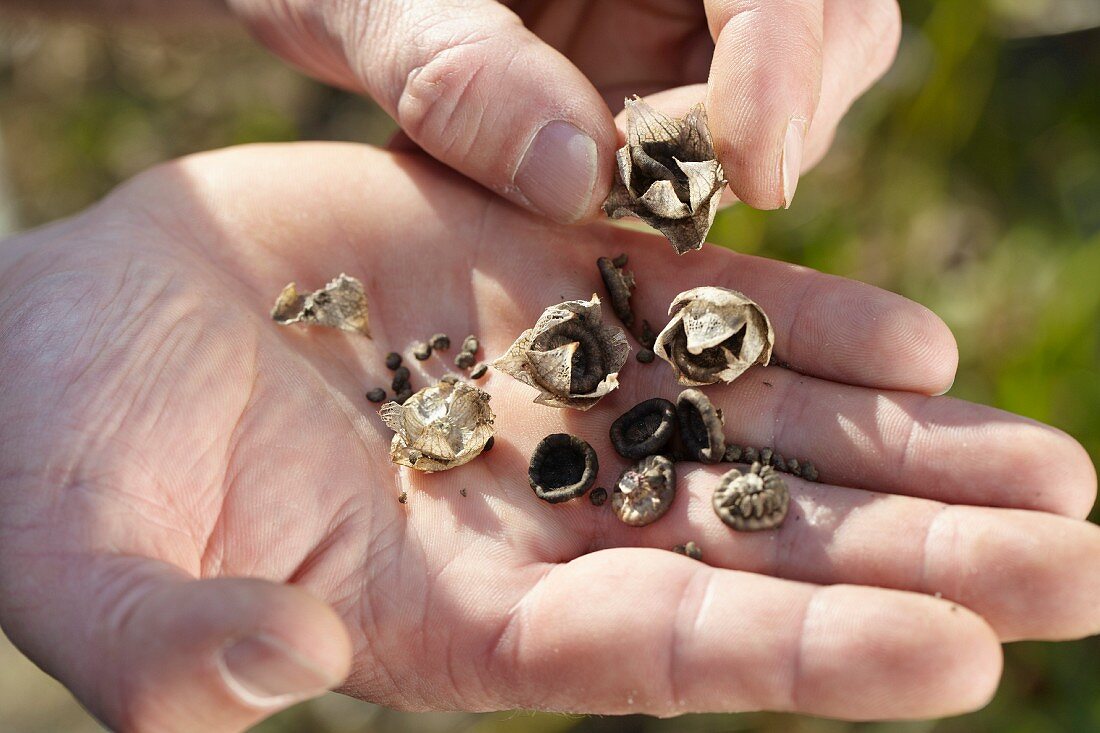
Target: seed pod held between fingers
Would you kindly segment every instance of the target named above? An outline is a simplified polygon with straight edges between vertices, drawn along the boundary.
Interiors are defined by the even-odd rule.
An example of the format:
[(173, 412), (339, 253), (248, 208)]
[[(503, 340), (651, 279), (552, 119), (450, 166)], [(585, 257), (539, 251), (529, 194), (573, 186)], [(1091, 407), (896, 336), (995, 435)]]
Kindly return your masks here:
[(582, 496), (593, 484), (599, 469), (598, 459), (595, 452), (587, 442), (574, 435), (559, 433), (546, 436), (537, 446), (531, 458), (528, 472), (529, 482), (537, 497), (549, 503), (559, 503)]
[(622, 328), (602, 323), (600, 299), (595, 294), (590, 301), (569, 301), (547, 308), (532, 328), (524, 331), (506, 352), (492, 363), (493, 367), (539, 390), (540, 394), (535, 400), (537, 404), (586, 410), (592, 407), (606, 394), (618, 387), (618, 373), (629, 355), (629, 346)]
[(724, 475), (714, 493), (712, 501), (715, 512), (724, 523), (736, 530), (743, 531), (753, 531), (773, 528), (780, 525), (787, 515), (789, 504), (789, 491), (782, 477), (770, 466), (762, 466), (758, 461), (745, 474), (734, 468)]
[(610, 428), (610, 440), (616, 451), (624, 457), (635, 460), (662, 452), (672, 438), (677, 428), (676, 408), (670, 401), (660, 398), (653, 398), (637, 404), (614, 421)]
[(632, 526), (644, 526), (652, 523), (667, 513), (675, 497), (675, 471), (672, 461), (660, 454), (647, 457), (624, 471), (617, 483), (611, 497), (612, 507), (621, 521)]
[(725, 454), (725, 440), (723, 430), (723, 421), (720, 411), (716, 409), (704, 393), (696, 389), (687, 389), (680, 393), (676, 405), (681, 441), (689, 459), (706, 463), (716, 463), (722, 460)]
[(491, 396), (466, 382), (439, 381), (436, 385), (423, 389), (407, 398), (404, 404), (386, 403), (379, 412), (383, 420), (395, 433), (391, 445), (391, 459), (394, 463), (427, 472), (443, 471), (465, 464), (479, 455), (493, 435), (493, 414), (488, 403)]
[(720, 381), (731, 382), (755, 364), (766, 364), (771, 355), (774, 339), (772, 327), (765, 313), (752, 301), (739, 292), (719, 287), (700, 287), (683, 292), (676, 296), (669, 308), (670, 321), (657, 337), (654, 349), (657, 356), (671, 364), (680, 383), (686, 386), (700, 386)]

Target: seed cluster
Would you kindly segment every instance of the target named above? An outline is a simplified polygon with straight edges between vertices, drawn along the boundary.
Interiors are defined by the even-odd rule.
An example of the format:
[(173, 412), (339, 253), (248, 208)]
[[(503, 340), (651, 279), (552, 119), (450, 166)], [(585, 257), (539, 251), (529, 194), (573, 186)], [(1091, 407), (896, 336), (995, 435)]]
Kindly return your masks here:
[(727, 444), (723, 458), (723, 462), (752, 464), (759, 461), (762, 465), (770, 466), (779, 472), (791, 474), (812, 482), (818, 481), (819, 477), (818, 471), (812, 462), (800, 460), (795, 458), (786, 458), (777, 451), (769, 447), (756, 448), (752, 447), (745, 447), (734, 444)]

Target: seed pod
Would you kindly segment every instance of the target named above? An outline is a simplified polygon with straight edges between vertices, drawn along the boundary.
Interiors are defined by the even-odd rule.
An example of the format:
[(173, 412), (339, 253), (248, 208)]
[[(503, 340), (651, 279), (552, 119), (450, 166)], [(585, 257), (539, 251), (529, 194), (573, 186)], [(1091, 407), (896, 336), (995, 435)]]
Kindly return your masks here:
[(690, 541), (682, 545), (677, 545), (672, 548), (672, 551), (678, 554), (685, 555), (693, 559), (700, 561), (702, 560), (702, 551), (694, 541)]
[(412, 354), (419, 361), (423, 361), (429, 358), (432, 353), (432, 346), (426, 342), (418, 342), (413, 345)]
[(672, 119), (654, 110), (642, 100), (636, 97), (625, 101), (627, 116), (627, 144), (616, 152), (618, 174), (603, 209), (610, 218), (636, 216), (666, 235), (678, 254), (701, 248), (714, 219), (726, 182), (723, 170), (715, 154), (703, 104), (696, 104), (684, 118)]
[(385, 358), (385, 364), (388, 369), (395, 370), (401, 366), (403, 360), (401, 355), (396, 352), (389, 352)]
[(590, 502), (595, 506), (601, 506), (606, 502), (608, 495), (606, 488), (601, 487), (597, 487), (590, 492), (589, 495)]
[(662, 455), (653, 455), (643, 459), (623, 472), (618, 481), (611, 498), (613, 508), (620, 520), (629, 525), (636, 526), (645, 526), (657, 520), (667, 512), (675, 496), (675, 473), (672, 461)]
[(483, 362), (480, 362), (474, 366), (469, 375), (471, 379), (481, 379), (487, 373), (488, 365)]
[(623, 324), (629, 328), (633, 324), (634, 316), (630, 304), (631, 291), (635, 288), (635, 279), (633, 273), (627, 271), (621, 266), (617, 266), (611, 258), (601, 257), (596, 262), (609, 296), (613, 311)]
[(706, 385), (720, 381), (731, 382), (754, 364), (766, 364), (771, 355), (775, 335), (766, 314), (752, 301), (739, 292), (719, 287), (700, 287), (683, 292), (676, 296), (669, 308), (671, 319), (658, 336), (654, 348), (656, 355), (671, 364), (680, 383), (686, 386)]
[(291, 282), (282, 290), (271, 312), (271, 317), (277, 322), (284, 325), (298, 323), (336, 328), (370, 337), (369, 312), (364, 286), (359, 280), (342, 273), (323, 288), (306, 295), (298, 293), (295, 283)]
[(443, 333), (438, 333), (431, 336), (429, 340), (429, 344), (434, 351), (445, 351), (449, 349), (451, 345), (449, 337)]
[(366, 394), (366, 398), (371, 402), (375, 403), (379, 403), (385, 400), (386, 396), (386, 392), (383, 388), (379, 387), (371, 390)]
[(680, 393), (676, 405), (681, 441), (688, 459), (708, 463), (717, 463), (725, 456), (725, 441), (723, 431), (723, 421), (720, 411), (716, 409), (704, 393), (696, 389), (687, 389)]
[(465, 351), (461, 351), (456, 356), (454, 360), (456, 367), (463, 369), (467, 369), (474, 365), (476, 357), (472, 352)]
[(403, 405), (392, 402), (383, 406), (380, 411), (383, 420), (395, 433), (391, 446), (391, 460), (397, 464), (428, 472), (442, 471), (465, 464), (481, 453), (492, 436), (494, 415), (488, 404), (490, 397), (486, 392), (464, 382), (441, 381), (410, 396)]
[(736, 530), (749, 531), (768, 529), (778, 526), (783, 522), (789, 508), (789, 492), (781, 476), (770, 466), (763, 466), (757, 461), (745, 474), (734, 468), (723, 476), (713, 495), (713, 508), (724, 523)]
[(636, 358), (638, 362), (646, 364), (653, 362), (655, 357), (654, 352), (648, 348), (643, 348), (638, 351)]
[(539, 498), (550, 503), (559, 503), (582, 496), (594, 483), (599, 467), (596, 453), (586, 441), (574, 435), (560, 433), (548, 435), (537, 446), (531, 458), (528, 472), (530, 485)]
[(594, 294), (591, 301), (568, 301), (546, 309), (533, 328), (524, 331), (506, 353), (492, 363), (495, 368), (539, 390), (540, 394), (535, 400), (537, 404), (586, 410), (592, 407), (606, 394), (618, 387), (618, 373), (629, 355), (629, 347), (623, 329), (602, 323), (600, 299)]
[(610, 440), (616, 451), (624, 457), (635, 460), (662, 452), (676, 431), (677, 419), (675, 406), (667, 400), (660, 398), (653, 398), (637, 404), (613, 422), (610, 429)]

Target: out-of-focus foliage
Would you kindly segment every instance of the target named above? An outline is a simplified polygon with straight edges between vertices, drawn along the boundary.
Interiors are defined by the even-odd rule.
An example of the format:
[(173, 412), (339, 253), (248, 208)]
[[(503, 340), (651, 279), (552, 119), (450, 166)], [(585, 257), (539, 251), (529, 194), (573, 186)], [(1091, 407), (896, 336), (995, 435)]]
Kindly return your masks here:
[[(1100, 34), (1100, 14), (1091, 0), (967, 0), (963, 2), (903, 1), (906, 28), (899, 60), (886, 79), (853, 109), (826, 160), (802, 181), (792, 210), (764, 213), (739, 206), (720, 215), (710, 239), (739, 250), (797, 262), (896, 290), (929, 306), (950, 324), (960, 343), (961, 365), (952, 394), (1022, 413), (1062, 428), (1082, 441), (1095, 459), (1100, 458)], [(139, 29), (103, 31), (80, 26), (0, 25), (0, 127), (5, 145), (8, 187), (0, 186), (0, 214), (9, 206), (23, 226), (76, 212), (143, 167), (177, 155), (241, 142), (321, 138), (382, 142), (393, 124), (367, 102), (307, 81), (235, 34), (167, 37)], [(298, 707), (260, 726), (262, 732), (379, 733), (414, 731), (577, 733), (620, 731), (707, 733), (747, 730), (770, 733), (1035, 733), (1100, 730), (1100, 640), (1008, 646), (1004, 684), (985, 710), (959, 718), (921, 723), (851, 724), (772, 714), (689, 716), (672, 720), (533, 715), (404, 715), (333, 696)], [(42, 706), (61, 706), (55, 688), (42, 683), (40, 698), (24, 682), (15, 698), (0, 684), (0, 729), (46, 731), (73, 711), (47, 713)], [(0, 648), (0, 665), (27, 670)]]

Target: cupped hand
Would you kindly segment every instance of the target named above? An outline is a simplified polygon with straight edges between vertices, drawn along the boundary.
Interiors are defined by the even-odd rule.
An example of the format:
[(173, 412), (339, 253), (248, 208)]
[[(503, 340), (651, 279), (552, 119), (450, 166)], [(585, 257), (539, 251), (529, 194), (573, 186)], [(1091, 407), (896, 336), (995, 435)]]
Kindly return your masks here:
[(736, 196), (759, 209), (791, 205), (800, 173), (823, 157), (843, 113), (892, 63), (900, 35), (899, 9), (893, 0), (479, 0), (228, 0), (261, 39), (277, 53), (324, 80), (371, 94), (420, 148), (508, 199), (562, 223), (594, 217), (611, 187), (617, 134), (612, 114), (622, 109), (624, 97), (639, 93), (664, 112), (682, 114), (695, 102), (705, 101), (720, 160)]
[[(992, 409), (938, 396), (953, 379), (956, 351), (945, 325), (919, 305), (866, 285), (710, 247), (680, 259), (649, 235), (604, 227), (551, 227), (430, 161), (346, 144), (241, 148), (194, 157), (147, 172), (76, 218), (11, 240), (0, 250), (0, 415), (0, 622), (16, 644), (114, 728), (137, 731), (232, 731), (330, 686), (371, 701), (411, 710), (528, 708), (609, 713), (773, 709), (857, 719), (937, 716), (976, 708), (992, 695), (1001, 669), (999, 640), (1072, 638), (1100, 630), (1100, 530), (1082, 521), (1094, 497), (1095, 472), (1080, 446), (1059, 431)], [(709, 496), (723, 468), (679, 463), (679, 492), (667, 516), (647, 528), (628, 527), (584, 498), (561, 506), (542, 503), (526, 484), (527, 457), (544, 434), (569, 430), (589, 440), (601, 457), (600, 485), (611, 486), (626, 464), (608, 445), (609, 422), (641, 399), (678, 393), (667, 364), (626, 363), (620, 388), (586, 414), (534, 405), (535, 391), (496, 371), (482, 382), (497, 416), (497, 446), (465, 467), (429, 476), (390, 464), (389, 434), (363, 393), (390, 380), (383, 356), (436, 332), (480, 335), (487, 358), (498, 354), (550, 304), (602, 291), (594, 259), (622, 252), (639, 278), (635, 310), (656, 323), (676, 292), (705, 283), (738, 288), (763, 305), (777, 330), (776, 353), (794, 368), (756, 367), (732, 385), (706, 389), (725, 411), (729, 439), (816, 462), (822, 484), (790, 478), (791, 512), (778, 531), (735, 534), (714, 515)], [(266, 314), (287, 280), (312, 289), (342, 271), (364, 280), (372, 310), (373, 340), (330, 330), (279, 327)], [(450, 354), (409, 365), (418, 387), (446, 373)], [(705, 563), (667, 551), (690, 539), (702, 546)]]

